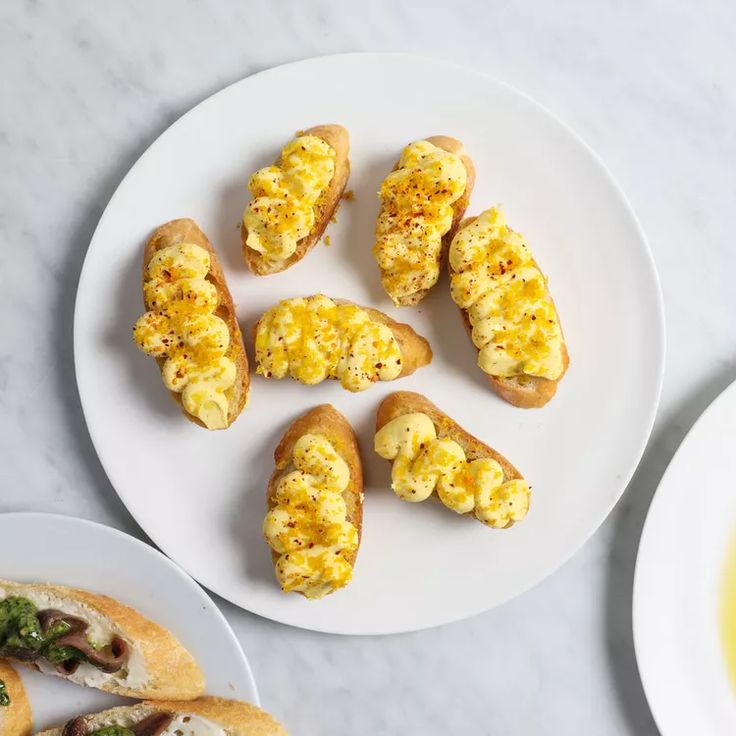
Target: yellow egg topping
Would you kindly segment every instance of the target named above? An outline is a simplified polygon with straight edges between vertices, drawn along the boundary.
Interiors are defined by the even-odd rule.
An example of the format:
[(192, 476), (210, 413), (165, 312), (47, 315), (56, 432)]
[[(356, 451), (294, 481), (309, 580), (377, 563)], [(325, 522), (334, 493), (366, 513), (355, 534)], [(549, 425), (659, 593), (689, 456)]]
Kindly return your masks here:
[(463, 448), (456, 442), (448, 438), (439, 439), (433, 421), (425, 413), (411, 413), (397, 417), (382, 427), (374, 437), (375, 451), (382, 457), (392, 461), (392, 488), (399, 497), (410, 502), (424, 501), (435, 491), (444, 505), (460, 514), (473, 512), (476, 518), (491, 527), (502, 528), (525, 517), (529, 508), (530, 488), (523, 479), (504, 481), (504, 473), (500, 464), (492, 458), (481, 458), (468, 462)]
[(487, 374), (500, 377), (524, 374), (556, 380), (564, 373), (562, 334), (557, 314), (547, 289), (546, 279), (536, 266), (523, 236), (509, 228), (500, 209), (492, 208), (482, 213), (476, 220), (457, 231), (450, 248), (451, 282), (452, 298), (459, 307), (466, 310), (472, 327), (472, 341), (479, 350), (478, 365)]
[(298, 439), (293, 448), (293, 470), (279, 480), (275, 493), (275, 505), (266, 516), (263, 529), (267, 543), (279, 556), (276, 562), (276, 576), (283, 590), (301, 592), (308, 598), (319, 598), (348, 584), (352, 576), (352, 566), (348, 559), (357, 548), (359, 541), (357, 528), (347, 520), (347, 509), (343, 494), (350, 482), (350, 468), (327, 438), (318, 434), (306, 434)]
[(136, 345), (150, 356), (165, 360), (162, 369), (163, 382), (169, 390), (182, 394), (182, 404), (186, 411), (199, 419), (210, 429), (221, 429), (227, 426), (229, 400), (226, 392), (236, 381), (236, 365), (226, 355), (230, 342), (230, 334), (227, 324), (213, 313), (218, 305), (217, 289), (206, 277), (210, 268), (210, 255), (204, 248), (194, 244), (183, 243), (158, 250), (147, 264), (144, 285), (144, 301), (149, 310), (137, 320), (133, 332)]
[(373, 253), (382, 271), (382, 285), (395, 304), (402, 298), (432, 287), (438, 280), (440, 268), (442, 238), (451, 228), (453, 217), (452, 204), (461, 197), (465, 190), (467, 177), (465, 167), (458, 156), (423, 140), (411, 144), (404, 149), (397, 169), (391, 172), (383, 182), (380, 193), (382, 209), (377, 222), (375, 243)]
[(391, 329), (385, 325), (373, 320), (365, 309), (353, 304), (337, 304), (329, 297), (319, 294), (314, 296), (284, 300), (266, 312), (258, 323), (256, 338), (256, 355), (257, 373), (279, 379), (289, 376), (308, 385), (316, 384), (328, 378), (338, 378), (344, 388), (354, 392), (364, 390), (378, 380), (387, 381), (398, 377), (402, 371), (400, 347)]
[(248, 205), (243, 216), (243, 221), (248, 233), (246, 245), (273, 261), (284, 260), (293, 254), (299, 241), (312, 231), (315, 221), (315, 207), (334, 176), (336, 151), (321, 138), (311, 135), (301, 135), (287, 144), (282, 150), (279, 164), (260, 169), (251, 176), (248, 187), (254, 199)]

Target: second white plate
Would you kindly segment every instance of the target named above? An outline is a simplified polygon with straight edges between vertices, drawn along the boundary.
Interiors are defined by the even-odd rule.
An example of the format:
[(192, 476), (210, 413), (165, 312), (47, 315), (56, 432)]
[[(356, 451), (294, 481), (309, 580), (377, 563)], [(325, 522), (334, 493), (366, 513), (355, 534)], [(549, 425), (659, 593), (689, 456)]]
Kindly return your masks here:
[[(128, 508), (155, 542), (203, 584), (241, 606), (278, 621), (333, 633), (386, 633), (422, 628), (469, 616), (511, 598), (548, 575), (574, 553), (604, 519), (624, 489), (639, 460), (652, 426), (660, 390), (664, 350), (662, 307), (656, 273), (645, 239), (627, 202), (598, 158), (567, 128), (527, 97), (479, 73), (440, 62), (400, 55), (358, 54), (308, 60), (252, 76), (214, 95), (175, 123), (139, 160), (114, 195), (93, 238), (80, 280), (75, 319), (75, 357), (80, 394), (91, 435), (108, 476)], [(314, 387), (253, 377), (251, 404), (229, 431), (207, 433), (183, 419), (163, 387), (154, 363), (135, 350), (130, 329), (141, 312), (140, 276), (142, 245), (156, 225), (183, 215), (196, 218), (220, 252), (246, 337), (257, 316), (279, 299), (320, 291), (386, 310), (430, 338), (435, 357), (432, 365), (405, 379), (351, 396), (333, 381)], [(440, 132), (462, 138), (479, 172), (469, 215), (502, 201), (511, 225), (525, 234), (550, 281), (570, 347), (571, 366), (554, 401), (542, 410), (523, 411), (505, 404), (488, 389), (443, 278), (419, 309), (394, 310), (383, 293), (371, 249), (380, 183), (407, 142)], [(349, 418), (359, 434), (365, 466), (366, 498), (363, 541), (353, 582), (347, 589), (316, 603), (281, 593), (274, 581), (270, 555), (261, 535), (266, 483), (277, 438), (298, 414), (320, 402), (331, 402)], [(399, 388), (420, 391), (511, 460), (534, 486), (530, 517), (509, 531), (494, 531), (433, 504), (405, 505), (389, 491), (389, 466), (371, 451), (375, 409), (384, 395)], [(338, 121), (350, 130), (354, 201), (342, 203), (329, 248), (320, 243), (300, 264), (280, 275), (257, 279), (247, 272), (241, 256), (238, 229), (251, 172), (272, 161), (298, 128)], [(322, 80), (329, 80), (329, 93), (317, 94)]]
[[(21, 582), (49, 582), (82, 588), (114, 597), (169, 629), (194, 656), (205, 674), (207, 694), (259, 703), (255, 682), (239, 643), (221, 612), (198, 585), (160, 552), (120, 531), (88, 521), (58, 515), (31, 513), (0, 514), (0, 577)], [(23, 668), (17, 668), (27, 688), (33, 711), (35, 732), (64, 723), (72, 717), (131, 701)]]
[(736, 694), (729, 680), (721, 629), (722, 607), (728, 555), (733, 555), (736, 538), (736, 495), (733, 488), (736, 475), (736, 382), (712, 403), (685, 438), (663, 477), (647, 515), (638, 552), (634, 584), (633, 621), (636, 654), (643, 685), (657, 725), (664, 736), (718, 736), (736, 732)]

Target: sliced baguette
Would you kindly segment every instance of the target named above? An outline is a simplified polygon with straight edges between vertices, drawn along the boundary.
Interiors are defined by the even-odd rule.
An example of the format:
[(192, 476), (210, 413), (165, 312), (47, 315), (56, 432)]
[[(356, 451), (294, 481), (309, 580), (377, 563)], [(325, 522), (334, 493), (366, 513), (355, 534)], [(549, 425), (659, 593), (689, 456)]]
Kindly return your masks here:
[[(410, 325), (397, 322), (384, 313), (373, 308), (360, 306), (370, 315), (372, 320), (388, 326), (391, 330), (399, 345), (402, 356), (402, 370), (397, 379), (413, 374), (417, 369), (430, 364), (433, 356), (431, 347), (427, 339), (416, 333)], [(332, 299), (337, 304), (354, 304), (348, 300), (338, 299)], [(255, 342), (260, 320), (253, 327), (253, 338)]]
[[(132, 682), (129, 674), (114, 673), (109, 675), (95, 670), (95, 684), (89, 685), (104, 691), (124, 696), (143, 698), (169, 698), (184, 700), (196, 698), (204, 691), (204, 676), (193, 657), (169, 631), (131, 608), (108, 596), (58, 585), (26, 584), (0, 580), (0, 600), (11, 596), (28, 597), (39, 609), (54, 608), (68, 614), (81, 617), (92, 626), (102, 629), (125, 640), (131, 652), (129, 660), (136, 655), (136, 661), (144, 667), (145, 680)], [(61, 675), (51, 664), (20, 663), (83, 685), (86, 676), (81, 666), (73, 675)]]
[[(523, 375), (504, 377), (497, 377), (486, 374), (492, 389), (502, 398), (509, 403), (520, 408), (540, 408), (547, 404), (555, 395), (559, 383), (564, 376), (569, 365), (569, 355), (563, 334), (562, 356), (563, 364), (563, 372), (555, 381), (542, 377)], [(459, 308), (465, 328), (472, 342), (472, 327), (467, 310)], [(470, 217), (463, 220), (458, 227), (458, 231), (475, 221), (477, 217)], [(546, 292), (557, 314), (556, 307), (549, 291)], [(454, 273), (448, 258), (448, 269), (451, 278)], [(534, 261), (535, 267), (539, 268), (538, 264)], [(476, 353), (480, 351), (476, 346)]]
[(314, 206), (315, 220), (313, 230), (298, 242), (295, 252), (284, 260), (274, 261), (267, 258), (261, 253), (247, 246), (248, 231), (244, 223), (241, 224), (241, 240), (244, 257), (251, 272), (258, 276), (274, 274), (286, 270), (301, 260), (318, 242), (335, 213), (350, 175), (349, 146), (349, 132), (343, 127), (335, 123), (316, 126), (304, 131), (302, 135), (310, 135), (320, 138), (336, 151), (334, 175), (330, 183)]
[[(315, 407), (296, 419), (287, 429), (276, 447), (274, 454), (275, 469), (268, 482), (267, 495), (267, 504), (270, 511), (276, 504), (275, 494), (280, 479), (293, 470), (293, 449), (298, 439), (306, 434), (320, 434), (327, 438), (340, 456), (347, 464), (350, 471), (350, 482), (343, 494), (347, 510), (347, 520), (355, 526), (360, 541), (362, 534), (363, 498), (363, 480), (362, 467), (357, 438), (348, 420), (330, 404), (323, 404)], [(353, 553), (345, 556), (346, 561), (354, 568), (359, 547)], [(279, 557), (277, 552), (271, 552), (274, 565)]]
[[(475, 168), (472, 161), (465, 151), (463, 143), (453, 137), (438, 135), (423, 139), (437, 147), (459, 156), (465, 168), (467, 177), (465, 190), (461, 197), (452, 204), (453, 220), (449, 231), (443, 236), (439, 264), (440, 270), (442, 269), (446, 260), (450, 244), (454, 236), (468, 206), (475, 181)], [(415, 306), (428, 294), (430, 289), (422, 289), (393, 301), (399, 306)], [(400, 162), (398, 160), (391, 171), (398, 170)]]
[[(94, 714), (83, 716), (89, 733), (113, 725), (117, 725), (130, 728), (156, 713), (168, 713), (174, 715), (192, 715), (201, 717), (213, 722), (224, 729), (226, 736), (287, 736), (286, 730), (266, 712), (255, 706), (245, 702), (208, 696), (186, 702), (174, 701), (148, 701), (132, 705), (117, 707)], [(64, 724), (38, 733), (37, 736), (62, 736)], [(209, 731), (200, 736), (208, 736)]]
[(4, 660), (0, 660), (0, 680), (4, 683), (6, 692), (10, 700), (10, 705), (0, 707), (0, 736), (28, 736), (32, 731), (32, 716), (31, 707), (21, 679), (11, 665)]
[[(458, 443), (464, 451), (468, 462), (483, 458), (492, 458), (502, 467), (505, 482), (524, 478), (522, 474), (500, 453), (465, 430), (453, 419), (420, 393), (401, 391), (388, 395), (379, 405), (376, 418), (376, 433), (392, 420), (405, 414), (422, 413), (428, 416), (434, 424), (439, 439), (448, 438)], [(512, 520), (505, 528), (512, 526), (514, 522)], [(433, 496), (437, 495), (435, 490)]]
[[(148, 264), (155, 253), (160, 250), (175, 245), (186, 243), (194, 244), (208, 251), (210, 255), (210, 270), (206, 278), (216, 287), (220, 302), (214, 313), (227, 324), (230, 335), (230, 345), (226, 354), (236, 365), (236, 379), (232, 387), (225, 392), (229, 400), (228, 427), (234, 422), (247, 404), (250, 384), (248, 360), (231, 295), (226, 282), (217, 254), (209, 240), (193, 219), (186, 218), (171, 221), (157, 228), (145, 246), (143, 258), (143, 280), (144, 284)], [(183, 408), (181, 394), (170, 390), (171, 396), (180, 406), (185, 417), (199, 426), (207, 428), (199, 418), (192, 415)], [(166, 358), (157, 358), (157, 362), (161, 370), (166, 362)], [(146, 303), (144, 308), (149, 309), (150, 305)]]

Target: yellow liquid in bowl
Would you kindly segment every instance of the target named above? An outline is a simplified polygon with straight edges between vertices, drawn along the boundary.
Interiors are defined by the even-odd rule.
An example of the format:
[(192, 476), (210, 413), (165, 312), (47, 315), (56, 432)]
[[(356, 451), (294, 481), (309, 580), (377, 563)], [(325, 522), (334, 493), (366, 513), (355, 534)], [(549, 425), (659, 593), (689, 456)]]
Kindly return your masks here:
[(724, 566), (721, 587), (720, 621), (721, 639), (725, 662), (732, 688), (736, 693), (736, 535), (728, 547), (726, 562)]

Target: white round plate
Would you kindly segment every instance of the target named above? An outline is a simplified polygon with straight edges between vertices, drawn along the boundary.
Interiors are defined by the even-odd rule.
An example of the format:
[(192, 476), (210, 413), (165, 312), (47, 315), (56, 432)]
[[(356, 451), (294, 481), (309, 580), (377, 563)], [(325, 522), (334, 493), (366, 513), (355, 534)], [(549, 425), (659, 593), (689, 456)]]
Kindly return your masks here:
[(722, 586), (729, 546), (736, 538), (736, 495), (733, 490), (736, 473), (736, 386), (735, 382), (715, 400), (694, 426), (681, 445), (661, 481), (647, 516), (639, 548), (634, 581), (633, 625), (636, 654), (643, 685), (656, 722), (663, 736), (718, 735), (736, 732), (736, 695), (730, 685), (721, 641), (720, 614)]
[[(51, 582), (86, 589), (114, 597), (169, 629), (196, 658), (207, 679), (207, 693), (259, 703), (255, 682), (239, 643), (223, 615), (203, 590), (179, 568), (154, 548), (120, 531), (88, 521), (59, 515), (32, 513), (0, 513), (0, 578), (24, 582)], [(27, 689), (33, 712), (35, 731), (62, 724), (71, 717), (134, 701), (104, 693), (23, 668), (18, 668)]]
[[(662, 303), (655, 268), (643, 234), (625, 198), (597, 157), (567, 128), (529, 98), (481, 74), (441, 62), (403, 55), (358, 54), (318, 58), (273, 69), (236, 83), (200, 104), (169, 128), (138, 161), (112, 198), (90, 245), (79, 286), (75, 319), (75, 357), (80, 393), (91, 436), (113, 485), (135, 518), (158, 545), (203, 584), (242, 607), (278, 621), (326, 632), (361, 634), (416, 630), (473, 615), (515, 596), (551, 573), (577, 550), (610, 512), (638, 463), (652, 425), (660, 390), (664, 348)], [(250, 330), (260, 314), (281, 298), (320, 292), (379, 308), (412, 325), (432, 342), (434, 362), (410, 377), (351, 395), (333, 381), (314, 387), (253, 376), (250, 406), (229, 431), (208, 433), (183, 419), (162, 385), (154, 363), (135, 349), (130, 329), (141, 312), (140, 275), (142, 246), (154, 227), (172, 218), (195, 217), (219, 250), (252, 356)], [(524, 411), (504, 403), (490, 391), (449, 294), (446, 276), (418, 308), (394, 309), (382, 290), (371, 250), (380, 184), (407, 142), (441, 132), (463, 140), (479, 172), (469, 214), (503, 202), (511, 225), (526, 234), (550, 281), (569, 343), (571, 367), (554, 401), (544, 409)], [(331, 402), (350, 419), (360, 437), (365, 467), (366, 497), (363, 541), (352, 585), (318, 603), (281, 593), (274, 581), (270, 555), (260, 533), (275, 442), (295, 416), (321, 402)], [(496, 531), (430, 503), (410, 506), (388, 491), (390, 467), (371, 451), (375, 410), (384, 395), (399, 389), (421, 391), (472, 432), (505, 454), (535, 487), (529, 519), (508, 531)], [(332, 246), (319, 245), (300, 264), (277, 276), (253, 277), (241, 256), (239, 229), (249, 174), (274, 160), (295, 131), (322, 122), (339, 122), (350, 130), (354, 201), (342, 203), (336, 223), (328, 228)]]

